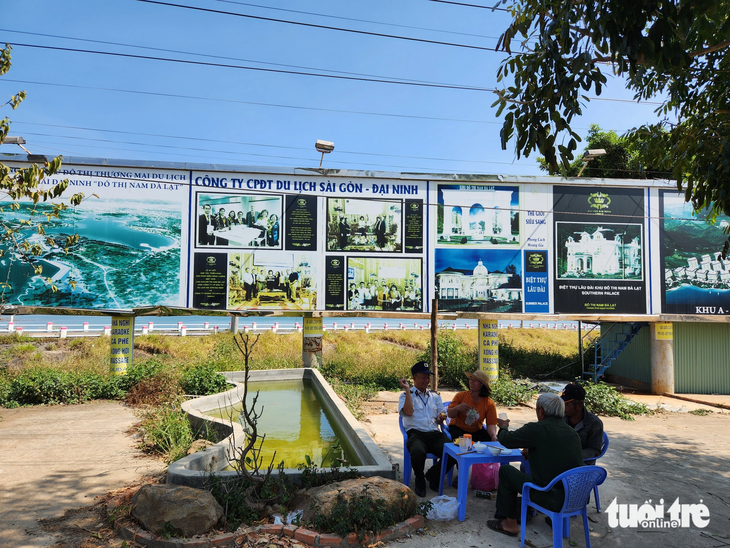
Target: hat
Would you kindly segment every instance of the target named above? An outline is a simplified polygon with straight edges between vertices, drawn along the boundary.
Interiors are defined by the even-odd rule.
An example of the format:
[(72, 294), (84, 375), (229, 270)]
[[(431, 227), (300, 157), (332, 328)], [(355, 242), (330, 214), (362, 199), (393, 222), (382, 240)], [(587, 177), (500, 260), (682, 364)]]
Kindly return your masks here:
[(472, 373), (466, 371), (465, 374), (469, 379), (474, 378), (478, 380), (485, 386), (489, 386), (489, 378), (488, 374), (484, 371), (480, 370), (476, 370), (476, 371)]
[(582, 386), (575, 384), (567, 384), (563, 390), (561, 397), (565, 403), (575, 400), (578, 401), (585, 401), (585, 391)]
[(415, 375), (419, 373), (425, 373), (430, 375), (434, 375), (434, 373), (430, 371), (429, 366), (429, 362), (422, 361), (417, 363), (412, 366), (411, 371), (412, 375)]

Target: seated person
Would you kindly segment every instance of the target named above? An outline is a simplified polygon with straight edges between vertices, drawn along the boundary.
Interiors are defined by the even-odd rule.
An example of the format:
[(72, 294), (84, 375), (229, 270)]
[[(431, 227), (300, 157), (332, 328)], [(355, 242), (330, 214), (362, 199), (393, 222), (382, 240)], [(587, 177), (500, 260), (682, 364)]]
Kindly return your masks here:
[[(564, 389), (561, 396), (565, 406), (564, 422), (573, 428), (579, 435), (584, 459), (596, 457), (601, 453), (603, 442), (603, 424), (599, 418), (585, 409), (585, 391), (582, 386), (575, 384), (568, 384)], [(587, 464), (595, 464), (595, 460), (585, 462)]]
[[(451, 419), (449, 423), (449, 431), (453, 440), (467, 434), (471, 434), (474, 442), (481, 441), (497, 441), (497, 412), (495, 403), (490, 397), (491, 390), (489, 386), (489, 378), (486, 372), (478, 370), (473, 373), (465, 373), (469, 380), (469, 391), (457, 392), (447, 410), (447, 416)], [(486, 420), (487, 427), (486, 431), (482, 426)]]
[[(496, 419), (499, 427), (498, 440), (505, 448), (524, 448), (523, 454), (528, 459), (531, 471), (531, 476), (512, 466), (501, 466), (499, 473), (499, 483), (496, 504), (498, 515), (506, 515), (505, 519), (487, 521), (487, 527), (493, 530), (511, 536), (518, 536), (520, 528), (516, 520), (518, 513), (518, 496), (522, 491), (524, 483), (531, 482), (543, 487), (547, 485), (556, 477), (564, 472), (584, 465), (579, 435), (562, 420), (564, 413), (564, 403), (560, 396), (550, 393), (544, 393), (538, 398), (536, 406), (537, 422), (529, 423), (514, 431), (508, 431), (509, 420)], [(533, 491), (530, 496), (536, 503), (550, 510), (559, 511), (564, 501), (564, 492), (561, 484), (546, 492)]]
[(415, 494), (423, 498), (426, 494), (426, 479), (428, 479), (430, 488), (437, 492), (439, 488), (441, 462), (437, 461), (425, 474), (424, 469), (428, 452), (438, 455), (443, 453), (443, 445), (452, 441), (440, 430), (439, 426), (444, 420), (443, 405), (440, 395), (428, 390), (431, 373), (428, 362), (418, 362), (411, 369), (414, 387), (411, 387), (407, 379), (403, 378), (399, 382), (404, 391), (400, 396), (398, 410), (402, 420), (407, 436), (406, 448), (409, 452), (415, 479)]

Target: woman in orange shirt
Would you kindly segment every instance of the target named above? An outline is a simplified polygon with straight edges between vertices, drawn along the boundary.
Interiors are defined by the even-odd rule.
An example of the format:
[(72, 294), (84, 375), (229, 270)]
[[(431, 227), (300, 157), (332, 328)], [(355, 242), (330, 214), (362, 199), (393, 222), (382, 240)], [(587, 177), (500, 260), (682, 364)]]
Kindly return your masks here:
[[(489, 377), (484, 371), (478, 370), (473, 373), (465, 373), (469, 380), (469, 391), (460, 392), (455, 395), (447, 410), (447, 414), (450, 419), (449, 430), (452, 440), (467, 434), (471, 434), (474, 442), (481, 441), (497, 441), (497, 414), (496, 405), (490, 397)], [(482, 425), (486, 420), (487, 430), (482, 429)]]

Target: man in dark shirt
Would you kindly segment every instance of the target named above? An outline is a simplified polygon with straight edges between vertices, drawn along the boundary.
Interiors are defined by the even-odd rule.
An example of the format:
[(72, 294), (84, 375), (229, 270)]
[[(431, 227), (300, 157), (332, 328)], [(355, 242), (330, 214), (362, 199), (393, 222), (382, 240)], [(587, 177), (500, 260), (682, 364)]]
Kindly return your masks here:
[[(543, 487), (550, 483), (555, 477), (569, 470), (584, 465), (578, 434), (562, 420), (564, 412), (564, 402), (558, 395), (546, 392), (538, 398), (536, 406), (537, 422), (528, 423), (517, 430), (509, 432), (509, 420), (498, 419), (498, 440), (506, 448), (523, 448), (523, 454), (528, 459), (531, 471), (529, 475), (511, 466), (501, 466), (499, 474), (499, 484), (496, 502), (498, 514), (507, 515), (507, 519), (487, 521), (487, 525), (490, 529), (511, 536), (518, 536), (520, 529), (516, 520), (518, 511), (517, 504), (524, 483), (531, 482)], [(558, 511), (564, 502), (564, 492), (561, 484), (546, 492), (535, 491), (530, 495), (536, 503), (549, 509)]]
[(215, 242), (215, 238), (213, 231), (215, 228), (215, 217), (211, 212), (211, 205), (206, 203), (203, 207), (203, 214), (199, 215), (198, 230), (198, 245), (213, 245)]
[[(584, 459), (596, 457), (601, 453), (603, 442), (603, 424), (599, 418), (585, 409), (585, 391), (582, 386), (575, 384), (567, 384), (561, 395), (565, 405), (565, 411), (564, 422), (573, 428), (579, 435)], [(585, 462), (587, 464), (595, 464), (595, 460)]]

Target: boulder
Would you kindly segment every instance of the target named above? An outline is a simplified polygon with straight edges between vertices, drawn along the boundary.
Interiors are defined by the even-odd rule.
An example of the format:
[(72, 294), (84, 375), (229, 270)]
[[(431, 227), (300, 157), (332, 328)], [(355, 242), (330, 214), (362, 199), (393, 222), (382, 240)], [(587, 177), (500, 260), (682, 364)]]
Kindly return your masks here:
[(167, 523), (179, 534), (186, 537), (203, 534), (213, 527), (223, 515), (223, 509), (210, 492), (185, 486), (161, 484), (150, 484), (142, 486), (132, 499), (132, 515), (146, 530), (160, 534)]
[(413, 515), (418, 501), (413, 491), (400, 482), (380, 477), (373, 477), (347, 480), (297, 492), (295, 499), (290, 502), (290, 510), (303, 510), (302, 521), (306, 522), (313, 517), (312, 507), (316, 507), (321, 514), (329, 515), (337, 501), (337, 497), (340, 493), (348, 500), (362, 495), (365, 487), (373, 500), (383, 499), (387, 507), (394, 510), (401, 509), (409, 516)]

